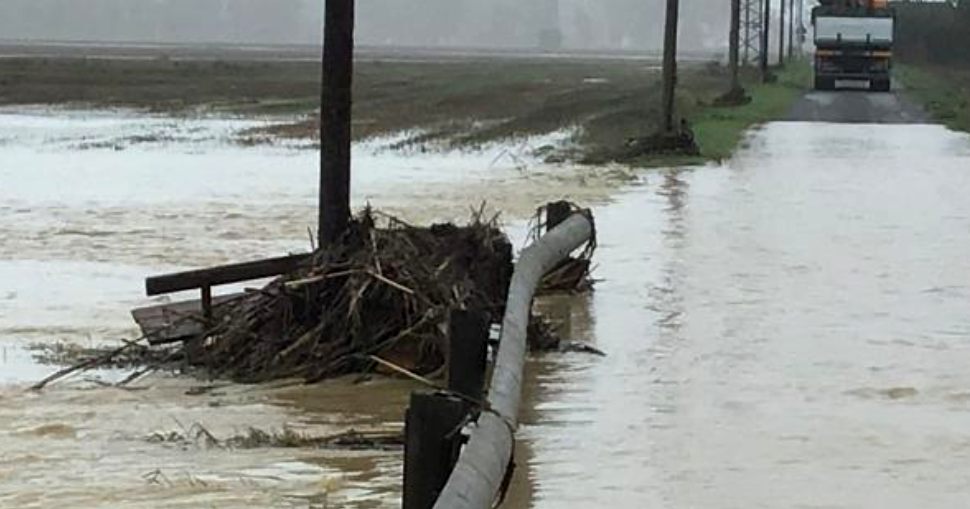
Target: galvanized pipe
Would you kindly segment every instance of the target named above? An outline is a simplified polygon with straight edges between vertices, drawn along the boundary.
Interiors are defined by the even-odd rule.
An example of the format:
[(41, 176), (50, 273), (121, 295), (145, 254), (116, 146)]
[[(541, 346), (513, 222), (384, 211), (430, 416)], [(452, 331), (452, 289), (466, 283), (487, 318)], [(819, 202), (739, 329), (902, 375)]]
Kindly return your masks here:
[(457, 464), (435, 505), (434, 509), (491, 509), (500, 489), (511, 459), (518, 419), (524, 363), (527, 352), (527, 331), (534, 294), (543, 276), (570, 254), (592, 238), (594, 227), (591, 217), (581, 213), (576, 213), (524, 250), (517, 264), (510, 286), (499, 347), (487, 398), (488, 408), (484, 409), (472, 430), (469, 442), (462, 451)]

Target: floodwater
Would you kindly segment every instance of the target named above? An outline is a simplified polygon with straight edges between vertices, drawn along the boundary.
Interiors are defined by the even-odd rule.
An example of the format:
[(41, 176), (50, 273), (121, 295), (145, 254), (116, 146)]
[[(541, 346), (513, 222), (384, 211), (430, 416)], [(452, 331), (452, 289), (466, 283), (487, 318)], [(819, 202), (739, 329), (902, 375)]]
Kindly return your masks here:
[(970, 137), (935, 126), (904, 126), (777, 123), (751, 133), (744, 151), (724, 166), (652, 173), (597, 212), (600, 244), (597, 275), (603, 279), (592, 298), (571, 302), (572, 331), (609, 353), (604, 359), (574, 354), (533, 364), (533, 406), (523, 430), (528, 478), (526, 485), (535, 508), (586, 508), (605, 504), (617, 508), (912, 508), (955, 509), (967, 507), (970, 451), (970, 312)]
[[(591, 342), (608, 355), (548, 354), (530, 362), (517, 471), (507, 507), (585, 508), (606, 503), (618, 508), (964, 508), (970, 450), (970, 373), (964, 362), (970, 348), (970, 199), (970, 138), (938, 127), (774, 123), (752, 132), (739, 155), (719, 166), (645, 172), (635, 179), (618, 169), (548, 167), (528, 158), (528, 146), (561, 142), (565, 135), (472, 153), (395, 154), (382, 149), (388, 139), (358, 146), (354, 200), (387, 208), (415, 221), (461, 218), (483, 199), (503, 210), (517, 238), (535, 205), (563, 196), (596, 206), (599, 238), (597, 290), (590, 295), (552, 299), (539, 303), (571, 339)], [(325, 435), (346, 430), (399, 428), (410, 384), (391, 380), (341, 380), (314, 387), (217, 385), (200, 395), (200, 381), (156, 375), (125, 391), (76, 378), (38, 394), (23, 391), (24, 384), (50, 371), (33, 363), (26, 344), (55, 341), (92, 342), (133, 334), (125, 309), (142, 303), (141, 278), (160, 271), (304, 250), (314, 217), (315, 153), (291, 146), (249, 147), (231, 143), (232, 133), (262, 121), (233, 119), (170, 119), (123, 112), (100, 113), (39, 110), (0, 113), (0, 507), (338, 507), (399, 507), (400, 452), (340, 452), (295, 448), (223, 449), (194, 440), (157, 443), (153, 434), (188, 433), (198, 424), (220, 439), (255, 428)]]
[[(400, 487), (400, 452), (329, 452), (304, 448), (236, 450), (207, 446), (198, 431), (203, 428), (220, 440), (247, 434), (251, 427), (274, 434), (290, 430), (320, 438), (344, 432), (399, 430), (411, 383), (381, 380), (358, 384), (346, 379), (314, 387), (214, 385), (163, 374), (149, 377), (126, 391), (101, 385), (126, 374), (115, 371), (81, 375), (35, 395), (24, 389), (57, 369), (37, 362), (38, 346), (60, 345), (64, 349), (112, 344), (138, 335), (128, 309), (183, 296), (144, 299), (143, 278), (158, 273), (309, 250), (309, 226), (316, 224), (317, 152), (297, 143), (248, 146), (238, 133), (274, 120), (215, 117), (174, 118), (134, 112), (39, 108), (0, 109), (0, 507), (224, 508), (249, 507), (397, 507)], [(591, 173), (539, 163), (531, 154), (534, 149), (566, 142), (566, 132), (468, 152), (402, 152), (387, 149), (406, 135), (356, 145), (353, 201), (360, 208), (368, 203), (410, 221), (466, 220), (485, 202), (489, 211), (501, 210), (518, 231), (537, 205), (569, 194), (586, 203), (602, 203), (614, 189), (633, 178), (627, 169), (603, 168)], [(174, 433), (191, 438), (159, 443), (156, 438)]]

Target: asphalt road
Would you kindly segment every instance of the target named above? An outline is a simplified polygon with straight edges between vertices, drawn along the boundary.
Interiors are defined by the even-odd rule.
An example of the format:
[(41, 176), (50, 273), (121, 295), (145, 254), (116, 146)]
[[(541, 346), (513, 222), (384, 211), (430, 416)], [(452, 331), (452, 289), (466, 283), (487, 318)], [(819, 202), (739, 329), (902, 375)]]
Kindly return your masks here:
[(929, 123), (929, 117), (920, 105), (907, 97), (904, 92), (897, 86), (895, 91), (890, 93), (880, 93), (857, 90), (822, 91), (811, 91), (793, 104), (785, 119), (791, 121), (884, 124), (908, 124)]

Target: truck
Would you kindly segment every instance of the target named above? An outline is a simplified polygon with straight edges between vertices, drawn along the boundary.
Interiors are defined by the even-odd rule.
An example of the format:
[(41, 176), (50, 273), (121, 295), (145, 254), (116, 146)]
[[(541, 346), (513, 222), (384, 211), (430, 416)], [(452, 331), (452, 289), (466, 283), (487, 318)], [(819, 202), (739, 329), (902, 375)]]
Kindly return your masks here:
[(893, 59), (893, 49), (896, 27), (895, 11), (888, 5), (886, 0), (820, 0), (821, 4), (813, 9), (812, 17), (815, 33), (815, 59), (814, 66), (816, 90), (833, 90), (848, 82), (863, 82), (872, 91), (887, 92), (891, 90)]

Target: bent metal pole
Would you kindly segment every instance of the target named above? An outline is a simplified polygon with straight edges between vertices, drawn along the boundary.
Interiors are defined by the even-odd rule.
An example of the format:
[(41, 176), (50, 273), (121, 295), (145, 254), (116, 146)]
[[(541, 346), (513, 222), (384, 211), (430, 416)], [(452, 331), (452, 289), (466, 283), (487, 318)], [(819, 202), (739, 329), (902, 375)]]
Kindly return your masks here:
[(470, 440), (461, 453), (457, 464), (435, 505), (434, 509), (491, 509), (500, 489), (511, 459), (520, 403), (523, 371), (527, 349), (527, 331), (534, 294), (544, 275), (573, 251), (592, 238), (595, 225), (585, 213), (575, 213), (524, 251), (516, 265), (509, 291), (502, 327), (501, 338), (487, 398), (488, 408), (483, 409), (477, 423), (472, 429)]

